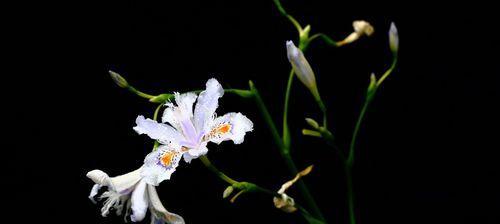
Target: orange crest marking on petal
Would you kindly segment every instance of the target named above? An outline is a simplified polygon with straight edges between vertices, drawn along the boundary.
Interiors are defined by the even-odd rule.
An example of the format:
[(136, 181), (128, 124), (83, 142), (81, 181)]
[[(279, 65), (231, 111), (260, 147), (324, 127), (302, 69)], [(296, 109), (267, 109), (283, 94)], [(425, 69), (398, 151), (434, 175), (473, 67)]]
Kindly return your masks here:
[(216, 132), (217, 134), (221, 135), (225, 134), (230, 131), (231, 127), (231, 125), (229, 124), (222, 124), (221, 126), (217, 127)]
[(166, 166), (170, 166), (172, 162), (174, 157), (175, 157), (177, 153), (174, 151), (167, 151), (169, 152), (165, 152), (162, 156), (161, 154), (160, 160), (162, 164), (162, 165)]
[(210, 131), (209, 133), (204, 136), (202, 140), (205, 141), (209, 140), (213, 138), (218, 138), (231, 131), (232, 125), (228, 123), (224, 123), (217, 126)]

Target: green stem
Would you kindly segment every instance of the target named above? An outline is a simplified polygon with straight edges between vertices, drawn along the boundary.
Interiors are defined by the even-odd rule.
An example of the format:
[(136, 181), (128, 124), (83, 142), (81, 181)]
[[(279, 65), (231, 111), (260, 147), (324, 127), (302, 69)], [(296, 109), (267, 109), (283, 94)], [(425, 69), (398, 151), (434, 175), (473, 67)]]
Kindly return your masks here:
[(317, 102), (318, 106), (322, 112), (323, 118), (323, 127), (327, 128), (327, 111), (326, 107), (323, 102), (318, 92), (317, 96), (315, 96), (316, 104)]
[(208, 158), (207, 156), (202, 156), (200, 157), (199, 157), (203, 164), (211, 171), (215, 174), (221, 179), (231, 185), (233, 185), (239, 183), (239, 182), (229, 177), (217, 169), (211, 162)]
[(289, 134), (288, 119), (288, 114), (289, 102), (291, 91), (291, 89), (294, 77), (294, 72), (292, 68), (289, 74), (289, 75), (285, 97), (284, 109), (283, 116), (283, 141), (286, 147), (290, 147), (291, 139)]
[(349, 215), (350, 224), (355, 224), (356, 222), (355, 214), (354, 209), (354, 194), (352, 178), (352, 166), (350, 165), (346, 165), (345, 168), (346, 175), (347, 189), (347, 199), (348, 203)]
[[(299, 172), (293, 161), (289, 153), (289, 148), (284, 145), (282, 140), (276, 127), (274, 122), (263, 101), (258, 91), (255, 87), (252, 81), (250, 81), (250, 91), (252, 91), (258, 107), (260, 111), (263, 116), (266, 123), (271, 131), (274, 140), (279, 149), (280, 153), (292, 175), (295, 175)], [(297, 184), (302, 195), (304, 199), (312, 210), (313, 211), (313, 215), (319, 218), (323, 221), (325, 220), (319, 208), (313, 198), (304, 182), (298, 179)]]
[(298, 21), (294, 19), (291, 15), (289, 15), (281, 4), (279, 0), (273, 0), (273, 1), (281, 15), (285, 17), (292, 23), (299, 33), (301, 33), (303, 29), (302, 28)]
[(155, 96), (148, 94), (147, 94), (136, 89), (132, 86), (128, 86), (126, 89), (131, 92), (139, 96), (140, 97), (147, 99), (150, 99), (155, 97)]
[(316, 33), (309, 38), (309, 42), (310, 42), (315, 39), (319, 37), (329, 45), (335, 47), (339, 47), (338, 43), (325, 34), (321, 33)]
[[(225, 94), (226, 93), (229, 93), (239, 95), (239, 96), (244, 98), (248, 98), (252, 97), (252, 95), (251, 91), (247, 90), (239, 89), (224, 89)], [(173, 99), (176, 96), (173, 94), (160, 94), (151, 99), (150, 98), (150, 102), (157, 103), (164, 103), (168, 101)], [(195, 90), (193, 91), (188, 91), (190, 92), (198, 94), (205, 90)]]
[(352, 178), (352, 169), (354, 162), (354, 156), (356, 140), (359, 133), (360, 128), (365, 116), (368, 107), (371, 101), (371, 98), (367, 98), (363, 106), (359, 116), (356, 123), (355, 129), (354, 129), (350, 145), (349, 152), (347, 159), (345, 163), (345, 167), (347, 187), (347, 195), (349, 214), (349, 219), (351, 224), (355, 224), (356, 222), (355, 218), (354, 199), (354, 194)]
[[(278, 193), (262, 187), (253, 183), (249, 182), (240, 182), (233, 179), (228, 176), (222, 172), (212, 164), (208, 157), (205, 155), (200, 157), (199, 157), (203, 164), (211, 171), (215, 174), (222, 180), (234, 187), (240, 190), (247, 192), (259, 192), (264, 193), (270, 195), (274, 197), (281, 197), (281, 194)], [(301, 206), (296, 205), (299, 207)], [(306, 212), (308, 211), (303, 210)]]
[[(281, 197), (281, 194), (262, 187), (250, 182), (239, 182), (231, 178), (226, 175), (213, 165), (206, 155), (199, 157), (203, 164), (211, 171), (221, 179), (232, 186), (240, 191), (234, 196), (232, 200), (236, 199), (240, 195), (247, 192), (256, 192), (263, 193), (269, 195), (273, 197)], [(301, 213), (305, 217), (311, 216), (309, 212), (297, 203), (294, 205)]]
[(347, 159), (345, 163), (345, 167), (347, 186), (347, 192), (349, 212), (349, 218), (351, 224), (355, 224), (356, 222), (355, 218), (354, 199), (353, 185), (352, 176), (352, 170), (354, 162), (356, 141), (363, 121), (368, 108), (374, 97), (378, 88), (383, 82), (393, 71), (397, 63), (397, 56), (394, 56), (391, 66), (382, 76), (377, 82), (373, 89), (369, 89), (365, 100), (363, 106), (359, 115), (353, 132), (352, 137), (350, 144), (349, 151)]
[(250, 91), (252, 92), (258, 108), (262, 115), (271, 132), (271, 134), (275, 143), (278, 147), (280, 149), (280, 153), (282, 153), (282, 155), (285, 148), (285, 147), (273, 120), (258, 91), (255, 87), (252, 81), (249, 82), (250, 86)]
[(394, 56), (392, 62), (391, 66), (381, 77), (377, 82), (377, 86), (380, 86), (385, 79), (390, 75), (396, 66), (398, 59), (397, 61), (398, 57), (396, 56)]
[(347, 160), (347, 164), (350, 166), (352, 166), (354, 162), (354, 151), (357, 138), (362, 123), (368, 107), (371, 101), (371, 100), (366, 99), (361, 111), (356, 123), (355, 128), (353, 132), (352, 138), (350, 144), (348, 156)]

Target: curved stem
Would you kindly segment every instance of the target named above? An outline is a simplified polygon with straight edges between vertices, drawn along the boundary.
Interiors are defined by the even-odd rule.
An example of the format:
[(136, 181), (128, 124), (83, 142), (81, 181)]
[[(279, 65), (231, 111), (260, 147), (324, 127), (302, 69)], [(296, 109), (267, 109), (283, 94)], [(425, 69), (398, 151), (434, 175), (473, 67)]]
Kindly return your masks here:
[[(227, 93), (235, 94), (241, 97), (245, 98), (249, 98), (253, 96), (251, 91), (242, 89), (224, 89), (224, 92)], [(150, 102), (157, 103), (163, 103), (173, 99), (176, 96), (173, 94), (162, 94), (155, 96), (156, 97), (150, 99)], [(198, 94), (205, 90), (194, 90), (192, 91), (187, 91), (190, 92)]]
[(221, 179), (231, 185), (239, 183), (239, 182), (229, 177), (222, 172), (217, 169), (210, 161), (206, 155), (199, 157), (203, 164), (211, 171), (215, 174)]
[(273, 0), (273, 1), (281, 15), (285, 17), (292, 23), (299, 33), (303, 32), (302, 31), (302, 28), (298, 21), (294, 19), (291, 15), (287, 13), (283, 6), (281, 4), (279, 0)]
[(385, 79), (390, 75), (396, 66), (397, 62), (397, 56), (394, 56), (392, 62), (391, 66), (381, 77), (377, 82), (377, 86), (380, 86)]
[(321, 33), (317, 33), (313, 35), (312, 35), (309, 39), (310, 42), (315, 39), (319, 37), (329, 45), (335, 47), (339, 47), (340, 45), (335, 41), (325, 34)]
[(354, 154), (355, 146), (358, 134), (365, 115), (368, 107), (371, 101), (367, 99), (364, 104), (361, 111), (356, 123), (351, 140), (349, 150), (347, 161), (348, 166), (352, 166), (354, 161)]
[(126, 89), (131, 92), (139, 96), (140, 97), (147, 99), (151, 99), (155, 97), (154, 95), (147, 94), (138, 90), (131, 86), (128, 86)]
[[(250, 91), (252, 91), (257, 105), (267, 124), (270, 130), (274, 140), (280, 150), (279, 151), (287, 166), (292, 175), (295, 175), (299, 172), (289, 153), (289, 148), (285, 145), (280, 137), (277, 129), (266, 106), (263, 101), (258, 91), (250, 80)], [(320, 210), (308, 189), (304, 182), (298, 179), (297, 184), (304, 199), (307, 203), (310, 208), (313, 212), (313, 215), (323, 221), (325, 220)]]
[(294, 77), (294, 72), (292, 68), (289, 74), (289, 75), (285, 97), (284, 107), (283, 118), (283, 141), (286, 147), (290, 147), (291, 139), (289, 134), (288, 119), (288, 114), (289, 102), (291, 91), (293, 81)]

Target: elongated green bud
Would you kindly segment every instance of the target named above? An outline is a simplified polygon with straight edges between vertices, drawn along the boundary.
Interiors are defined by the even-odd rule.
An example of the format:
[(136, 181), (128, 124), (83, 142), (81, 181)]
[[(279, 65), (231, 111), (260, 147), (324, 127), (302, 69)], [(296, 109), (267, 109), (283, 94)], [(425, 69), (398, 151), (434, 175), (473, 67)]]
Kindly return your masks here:
[(319, 129), (320, 125), (319, 127), (318, 121), (317, 123), (314, 119), (310, 118), (305, 118), (306, 122), (313, 128), (315, 129)]
[(129, 86), (129, 85), (125, 78), (124, 78), (119, 74), (115, 72), (110, 70), (109, 73), (112, 79), (119, 87), (124, 88), (128, 88)]
[(234, 189), (232, 186), (228, 186), (224, 191), (223, 194), (223, 198), (226, 198), (230, 196)]

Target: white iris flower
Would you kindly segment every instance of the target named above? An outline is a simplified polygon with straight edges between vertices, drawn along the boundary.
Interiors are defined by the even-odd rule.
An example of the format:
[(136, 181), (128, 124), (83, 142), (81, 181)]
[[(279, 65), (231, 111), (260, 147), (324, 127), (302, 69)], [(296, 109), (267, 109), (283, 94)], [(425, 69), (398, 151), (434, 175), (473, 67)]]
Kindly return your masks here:
[(243, 142), (245, 134), (253, 129), (253, 123), (245, 116), (240, 113), (228, 113), (219, 117), (216, 116), (215, 111), (218, 106), (218, 99), (223, 96), (224, 91), (222, 87), (216, 79), (209, 79), (206, 84), (206, 90), (197, 95), (193, 93), (175, 94), (175, 104), (171, 102), (167, 103), (162, 118), (162, 124), (150, 119), (146, 119), (142, 116), (137, 117), (135, 130), (140, 134), (145, 134), (161, 143), (157, 150), (152, 152), (146, 156), (141, 174), (145, 181), (149, 184), (157, 186), (162, 181), (168, 179), (175, 170), (182, 156), (186, 162), (206, 154), (208, 150), (206, 146), (208, 142), (220, 143), (227, 140), (232, 140), (235, 144), (239, 144)]
[(87, 177), (93, 180), (95, 184), (92, 189), (89, 198), (94, 202), (100, 188), (107, 187), (107, 191), (102, 194), (98, 199), (106, 199), (101, 210), (102, 217), (106, 217), (109, 213), (111, 208), (113, 208), (117, 215), (121, 215), (125, 205), (126, 207), (126, 212), (125, 217), (130, 216), (130, 220), (134, 222), (142, 221), (145, 217), (148, 207), (151, 214), (151, 224), (162, 224), (166, 223), (171, 224), (185, 224), (184, 219), (180, 216), (176, 214), (168, 212), (164, 207), (161, 202), (154, 186), (146, 183), (140, 174), (142, 169), (142, 166), (141, 168), (123, 175), (111, 178), (107, 174), (100, 170), (94, 170), (87, 173)]

